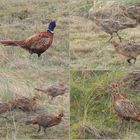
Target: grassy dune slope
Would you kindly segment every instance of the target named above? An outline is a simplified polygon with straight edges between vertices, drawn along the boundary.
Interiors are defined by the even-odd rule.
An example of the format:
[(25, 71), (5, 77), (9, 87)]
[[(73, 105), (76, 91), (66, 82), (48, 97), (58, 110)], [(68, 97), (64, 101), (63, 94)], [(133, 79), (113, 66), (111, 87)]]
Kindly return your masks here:
[[(88, 125), (89, 127), (93, 127), (97, 128), (99, 132), (103, 134), (101, 138), (110, 139), (139, 139), (140, 137), (140, 132), (139, 134), (140, 129), (139, 122), (132, 122), (129, 129), (129, 123), (126, 123), (123, 127), (123, 131), (119, 132), (118, 134), (118, 129), (119, 121), (117, 116), (112, 106), (111, 98), (114, 93), (110, 87), (111, 83), (123, 81), (121, 80), (125, 77), (128, 76), (128, 72), (120, 71), (113, 71), (115, 72), (107, 71), (71, 71), (70, 86), (71, 84), (71, 138), (75, 139), (78, 138), (84, 139), (89, 138), (97, 138), (92, 135), (86, 132), (77, 131), (80, 130), (81, 125)], [(137, 91), (126, 86), (126, 82), (121, 82), (120, 86), (120, 90), (123, 94), (124, 95), (133, 102), (139, 107), (140, 105), (140, 99), (139, 101), (140, 95), (139, 90)], [(130, 84), (134, 84), (132, 81)], [(129, 82), (131, 81), (126, 81)]]
[[(35, 95), (39, 96), (38, 105), (38, 109), (35, 114), (35, 112), (28, 113), (17, 110), (10, 112), (5, 113), (0, 115), (9, 117), (9, 119), (13, 121), (8, 122), (3, 118), (0, 117), (0, 139), (47, 139), (45, 138), (54, 139), (58, 138), (63, 139), (67, 139), (69, 134), (69, 91), (63, 96), (61, 96), (52, 101), (46, 96), (41, 94), (34, 90), (35, 87), (43, 87), (59, 82), (64, 82), (68, 85), (69, 77), (68, 69), (69, 63), (69, 32), (67, 20), (68, 11), (68, 7), (67, 0), (6, 0), (4, 1), (0, 1), (0, 39), (24, 39), (37, 32), (43, 31), (47, 31), (47, 24), (53, 19), (57, 19), (58, 23), (55, 32), (53, 45), (44, 53), (39, 60), (36, 54), (34, 54), (30, 57), (28, 52), (18, 47), (6, 47), (0, 44), (0, 99), (5, 101), (13, 98), (16, 94), (23, 95), (29, 97)], [(48, 129), (46, 135), (42, 132), (39, 134), (36, 133), (38, 127), (34, 125), (26, 126), (24, 123), (25, 120), (30, 117), (40, 113), (47, 112), (55, 114), (58, 114), (60, 109), (64, 108), (65, 114), (64, 118), (61, 124), (55, 127)], [(14, 121), (14, 118), (18, 121), (16, 122)]]
[[(138, 57), (136, 64), (132, 66), (129, 66), (129, 65), (124, 57), (116, 53), (112, 45), (108, 43), (107, 42), (110, 36), (104, 32), (98, 27), (95, 25), (93, 21), (88, 18), (87, 17), (88, 12), (91, 7), (96, 11), (100, 9), (108, 9), (110, 8), (109, 12), (110, 14), (112, 10), (112, 15), (115, 14), (114, 11), (117, 13), (119, 10), (119, 5), (130, 5), (134, 3), (138, 3), (140, 1), (136, 0), (132, 1), (132, 0), (127, 1), (119, 0), (118, 1), (112, 0), (100, 0), (98, 1), (94, 0), (88, 1), (90, 0), (80, 0), (76, 1), (72, 0), (70, 6), (71, 15), (70, 22), (70, 48), (71, 68), (78, 69), (76, 68), (93, 69), (111, 69), (113, 70), (117, 68), (118, 69), (139, 69), (140, 67), (140, 57)], [(119, 32), (120, 36), (122, 36), (124, 40), (136, 40), (136, 41), (140, 39), (140, 31), (139, 33), (140, 26), (136, 27), (138, 28), (131, 29), (127, 29)], [(135, 22), (126, 18), (126, 21), (133, 23)], [(114, 40), (118, 41), (117, 37), (115, 37)]]

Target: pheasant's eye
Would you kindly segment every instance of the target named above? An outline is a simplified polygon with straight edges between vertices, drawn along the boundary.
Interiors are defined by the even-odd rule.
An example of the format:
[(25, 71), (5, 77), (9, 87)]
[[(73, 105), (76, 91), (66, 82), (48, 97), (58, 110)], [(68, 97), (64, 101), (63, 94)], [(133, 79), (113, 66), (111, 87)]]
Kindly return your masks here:
[(115, 87), (118, 87), (118, 84), (115, 84)]

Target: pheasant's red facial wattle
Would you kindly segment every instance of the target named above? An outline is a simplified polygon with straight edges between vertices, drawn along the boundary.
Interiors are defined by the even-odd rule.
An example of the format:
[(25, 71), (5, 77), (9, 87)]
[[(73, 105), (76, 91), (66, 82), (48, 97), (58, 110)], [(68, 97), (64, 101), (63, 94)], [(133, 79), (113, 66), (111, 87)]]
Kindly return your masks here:
[(114, 90), (116, 94), (119, 93), (119, 88), (117, 83), (113, 83), (111, 86), (113, 90), (113, 92)]
[(117, 83), (113, 83), (112, 86), (113, 90), (114, 89), (118, 88), (118, 84)]

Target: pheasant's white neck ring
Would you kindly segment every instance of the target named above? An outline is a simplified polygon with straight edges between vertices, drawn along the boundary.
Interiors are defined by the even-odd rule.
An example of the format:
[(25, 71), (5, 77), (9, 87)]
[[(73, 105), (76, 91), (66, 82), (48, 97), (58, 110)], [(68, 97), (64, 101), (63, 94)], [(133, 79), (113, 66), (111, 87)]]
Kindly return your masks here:
[(54, 33), (54, 31), (52, 31), (48, 29), (48, 31), (52, 33), (53, 35)]

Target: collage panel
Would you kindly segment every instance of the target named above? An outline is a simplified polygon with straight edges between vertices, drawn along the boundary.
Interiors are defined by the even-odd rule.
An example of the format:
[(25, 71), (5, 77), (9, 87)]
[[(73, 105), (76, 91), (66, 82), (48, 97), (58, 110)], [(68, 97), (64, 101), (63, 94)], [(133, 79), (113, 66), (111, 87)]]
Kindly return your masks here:
[[(0, 57), (1, 55), (0, 65), (6, 67), (26, 69), (32, 68), (41, 70), (52, 69), (68, 69), (69, 63), (69, 27), (67, 19), (68, 9), (67, 0), (61, 1), (63, 0), (16, 0), (10, 1), (12, 0), (8, 0), (4, 1), (0, 1), (0, 38), (1, 42), (0, 47)], [(47, 34), (47, 30), (51, 31), (49, 32), (51, 33)], [(51, 32), (54, 34), (52, 36)]]
[(140, 128), (139, 124), (140, 118), (139, 111), (140, 99), (139, 101), (140, 95), (140, 71), (118, 71), (120, 70), (112, 71), (106, 71), (80, 70), (78, 71), (72, 70), (70, 79), (71, 99), (70, 105), (71, 107), (71, 114), (70, 135), (71, 139), (140, 139), (140, 132), (139, 134)]
[[(47, 71), (41, 72), (34, 70), (28, 71), (28, 73), (24, 73), (24, 71), (10, 71), (1, 70), (0, 75), (0, 125), (1, 123), (0, 130), (0, 139), (69, 139), (69, 87), (68, 89), (69, 81), (69, 75), (68, 71), (61, 70), (59, 71)], [(39, 125), (41, 129), (39, 131)]]
[(140, 28), (139, 23), (140, 15), (139, 0), (81, 0), (71, 0), (70, 5), (70, 56), (71, 62), (70, 67), (73, 69), (84, 69), (107, 70), (112, 70), (121, 69), (128, 70), (126, 69), (134, 70), (140, 68), (139, 53), (140, 41), (139, 43), (140, 37), (140, 31), (139, 33)]

